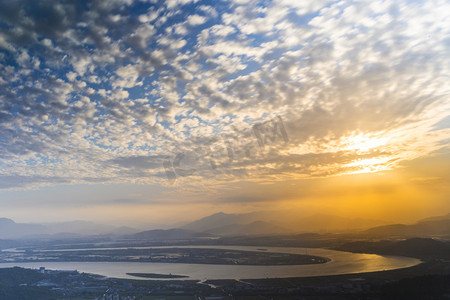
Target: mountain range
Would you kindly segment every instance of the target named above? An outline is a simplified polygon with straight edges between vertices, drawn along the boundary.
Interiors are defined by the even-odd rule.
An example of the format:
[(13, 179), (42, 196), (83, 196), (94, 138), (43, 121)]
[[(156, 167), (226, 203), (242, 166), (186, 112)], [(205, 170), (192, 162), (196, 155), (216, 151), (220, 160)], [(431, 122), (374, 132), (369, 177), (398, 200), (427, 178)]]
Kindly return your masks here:
[(257, 212), (242, 214), (227, 214), (220, 212), (186, 224), (180, 228), (214, 234), (222, 236), (241, 235), (293, 234), (314, 232), (329, 233), (352, 232), (369, 228), (386, 223), (378, 220), (370, 220), (358, 218), (346, 218), (337, 216), (322, 214), (318, 214), (304, 217), (294, 213), (286, 212)]
[(292, 235), (306, 233), (341, 233), (373, 238), (384, 238), (439, 237), (446, 238), (450, 237), (450, 214), (443, 216), (427, 218), (410, 225), (398, 224), (380, 225), (380, 221), (355, 218), (346, 218), (329, 215), (315, 215), (301, 218), (292, 214), (283, 214), (271, 212), (257, 212), (242, 214), (228, 214), (221, 212), (191, 222), (177, 228), (165, 230), (157, 229), (142, 231), (129, 227), (118, 227), (90, 222), (82, 221), (63, 222), (59, 223), (33, 224), (17, 223), (10, 219), (0, 217), (0, 239), (35, 238), (71, 238), (81, 236), (109, 235), (126, 239), (149, 240), (162, 240), (185, 239), (240, 236), (259, 236)]
[(12, 220), (7, 218), (0, 218), (0, 238), (7, 239), (15, 238), (19, 237), (30, 236), (41, 234), (46, 231), (45, 225), (37, 224), (32, 224), (16, 223)]
[(111, 234), (112, 233), (119, 235), (130, 234), (138, 232), (139, 230), (129, 227), (119, 227), (85, 221), (74, 221), (55, 223), (33, 224), (19, 223), (7, 218), (0, 218), (0, 239), (32, 238), (43, 238), (48, 236), (59, 237), (67, 237), (91, 235)]
[(363, 232), (367, 236), (378, 238), (383, 237), (399, 237), (403, 238), (416, 237), (450, 237), (450, 216), (448, 215), (448, 219), (442, 218), (433, 218), (422, 220), (413, 225), (396, 224), (381, 226), (369, 229)]
[(126, 238), (134, 240), (157, 240), (161, 241), (166, 240), (179, 240), (188, 239), (205, 238), (209, 238), (213, 236), (207, 233), (201, 233), (189, 230), (183, 229), (170, 229), (166, 230), (158, 229), (154, 229), (156, 230), (151, 230), (140, 232), (126, 236)]

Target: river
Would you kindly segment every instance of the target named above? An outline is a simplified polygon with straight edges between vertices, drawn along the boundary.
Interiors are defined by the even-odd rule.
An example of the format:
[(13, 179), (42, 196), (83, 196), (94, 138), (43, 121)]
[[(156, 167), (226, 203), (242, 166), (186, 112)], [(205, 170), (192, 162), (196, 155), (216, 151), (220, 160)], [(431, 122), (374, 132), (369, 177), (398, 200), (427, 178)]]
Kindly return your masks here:
[[(190, 280), (223, 279), (247, 279), (301, 277), (345, 274), (389, 270), (408, 267), (421, 263), (419, 259), (396, 256), (389, 256), (370, 254), (361, 254), (317, 248), (269, 247), (233, 246), (182, 246), (181, 248), (197, 248), (224, 249), (248, 251), (262, 251), (261, 248), (268, 252), (315, 255), (329, 258), (332, 261), (322, 264), (266, 266), (242, 265), (185, 264), (181, 263), (122, 262), (38, 262), (16, 263), (0, 263), (0, 268), (6, 268), (16, 266), (27, 268), (36, 268), (43, 267), (54, 270), (75, 270), (82, 272), (102, 275), (108, 277), (147, 280), (143, 278), (138, 278), (125, 273), (152, 273), (186, 275)], [(178, 248), (176, 247), (145, 247), (149, 248)]]

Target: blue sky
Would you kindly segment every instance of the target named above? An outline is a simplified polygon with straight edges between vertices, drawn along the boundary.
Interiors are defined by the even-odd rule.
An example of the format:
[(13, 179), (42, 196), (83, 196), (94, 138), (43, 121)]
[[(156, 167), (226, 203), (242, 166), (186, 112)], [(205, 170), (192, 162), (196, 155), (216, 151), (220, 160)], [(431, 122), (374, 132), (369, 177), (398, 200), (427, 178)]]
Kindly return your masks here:
[[(117, 219), (117, 211), (129, 209), (131, 216), (144, 207), (154, 217), (170, 218), (169, 210), (178, 213), (181, 206), (191, 202), (198, 216), (217, 209), (244, 210), (260, 209), (267, 199), (239, 185), (295, 182), (299, 189), (308, 180), (373, 173), (394, 172), (410, 161), (438, 155), (447, 158), (449, 131), (445, 118), (449, 115), (450, 33), (448, 26), (450, 8), (447, 1), (314, 1), (274, 0), (199, 1), (191, 0), (39, 1), (16, 0), (0, 2), (0, 202), (7, 217), (36, 221), (31, 215), (40, 206), (43, 218), (58, 219), (50, 208), (55, 207), (59, 218), (96, 218), (88, 213), (89, 207), (104, 210), (104, 220)], [(243, 200), (242, 206), (222, 207), (223, 199), (257, 199), (251, 204)], [(437, 196), (435, 210), (441, 209), (448, 195), (446, 190)], [(259, 144), (254, 128), (263, 128), (267, 139), (264, 145)], [(289, 196), (292, 201), (313, 197), (312, 193), (301, 197)], [(440, 176), (416, 177), (433, 181)], [(274, 193), (272, 202), (286, 195)], [(71, 213), (72, 207), (82, 207), (86, 209)]]

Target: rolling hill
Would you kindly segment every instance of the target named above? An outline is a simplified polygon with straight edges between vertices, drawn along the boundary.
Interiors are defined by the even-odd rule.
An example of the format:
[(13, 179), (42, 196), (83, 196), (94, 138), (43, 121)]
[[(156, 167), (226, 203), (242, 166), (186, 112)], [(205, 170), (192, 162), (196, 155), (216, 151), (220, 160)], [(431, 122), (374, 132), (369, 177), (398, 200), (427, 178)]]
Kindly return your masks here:
[(212, 234), (203, 233), (199, 233), (194, 231), (183, 229), (169, 229), (167, 230), (158, 229), (154, 230), (151, 230), (139, 232), (135, 234), (125, 236), (127, 239), (150, 240), (156, 240), (160, 241), (169, 240), (182, 240), (186, 239), (205, 238), (212, 237)]
[(363, 235), (376, 238), (381, 237), (426, 237), (439, 237), (441, 238), (450, 237), (450, 219), (440, 218), (432, 218), (423, 220), (411, 225), (397, 224), (375, 227), (362, 232)]

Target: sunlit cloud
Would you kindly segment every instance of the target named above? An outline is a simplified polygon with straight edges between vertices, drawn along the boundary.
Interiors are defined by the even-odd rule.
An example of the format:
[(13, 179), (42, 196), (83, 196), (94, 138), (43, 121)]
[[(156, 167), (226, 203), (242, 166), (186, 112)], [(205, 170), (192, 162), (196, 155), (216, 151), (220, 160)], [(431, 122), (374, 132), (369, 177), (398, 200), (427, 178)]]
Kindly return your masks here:
[(380, 158), (359, 159), (343, 166), (345, 168), (349, 168), (356, 167), (357, 170), (348, 172), (353, 174), (360, 173), (368, 173), (391, 169), (390, 168), (390, 164), (389, 163), (391, 162), (392, 158), (388, 157), (384, 157)]

